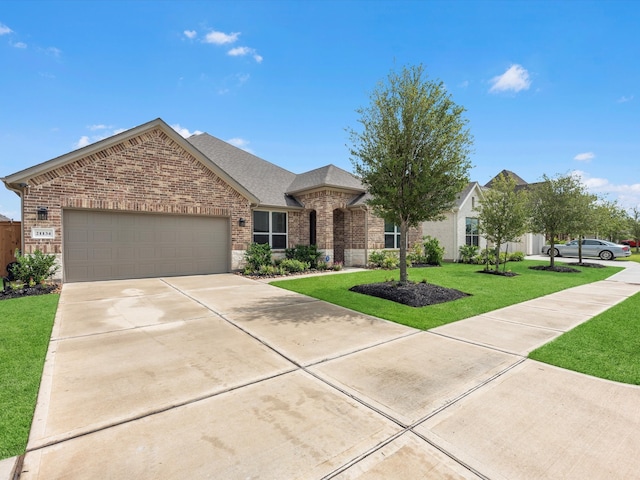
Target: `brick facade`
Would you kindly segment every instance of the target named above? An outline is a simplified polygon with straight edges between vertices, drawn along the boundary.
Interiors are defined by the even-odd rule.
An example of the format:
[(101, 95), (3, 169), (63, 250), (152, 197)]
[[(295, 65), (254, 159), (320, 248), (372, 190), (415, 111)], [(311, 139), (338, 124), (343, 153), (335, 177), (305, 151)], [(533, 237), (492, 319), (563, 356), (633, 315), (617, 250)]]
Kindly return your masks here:
[[(78, 151), (53, 160), (50, 169), (39, 168), (13, 178), (20, 178), (13, 186), (28, 184), (22, 189), (23, 205), (23, 245), (25, 253), (33, 253), (36, 249), (55, 255), (62, 263), (64, 211), (70, 209), (82, 209), (125, 212), (212, 216), (229, 218), (231, 250), (229, 254), (232, 270), (243, 268), (245, 250), (253, 240), (253, 208), (263, 209), (243, 187), (233, 188), (234, 180), (217, 175), (215, 166), (207, 166), (190, 146), (167, 133), (168, 126), (154, 125), (126, 136), (121, 140), (105, 141), (103, 147), (89, 148), (84, 156)], [(303, 208), (284, 208), (288, 215), (288, 247), (311, 244), (311, 218), (315, 211), (315, 244), (333, 261), (342, 262), (347, 266), (367, 264), (368, 251), (384, 248), (384, 222), (363, 205), (349, 206), (362, 191), (345, 188), (317, 187), (295, 196)], [(55, 229), (55, 239), (32, 238), (33, 227)], [(47, 220), (37, 220), (38, 207), (47, 207)], [(421, 239), (421, 231), (411, 230), (410, 243)], [(244, 226), (239, 225), (240, 217), (246, 221)]]
[[(244, 228), (238, 225), (239, 218), (251, 219), (250, 202), (159, 129), (153, 129), (65, 165), (29, 179), (29, 186), (24, 193), (23, 227), (24, 249), (27, 254), (39, 249), (46, 253), (62, 254), (62, 225), (64, 209), (89, 209), (172, 214), (218, 216), (231, 217), (231, 250), (245, 250), (251, 240), (250, 221)], [(31, 235), (32, 227), (55, 228), (56, 236), (53, 240), (33, 239)], [(41, 206), (48, 208), (48, 220), (37, 220), (37, 209)]]

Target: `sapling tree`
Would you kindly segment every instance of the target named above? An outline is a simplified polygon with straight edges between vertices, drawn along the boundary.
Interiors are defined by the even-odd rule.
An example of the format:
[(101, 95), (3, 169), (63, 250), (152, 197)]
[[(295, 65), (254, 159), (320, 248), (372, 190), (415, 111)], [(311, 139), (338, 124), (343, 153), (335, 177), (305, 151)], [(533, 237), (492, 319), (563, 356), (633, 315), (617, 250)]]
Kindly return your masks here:
[(473, 140), (463, 114), (465, 109), (453, 102), (443, 83), (429, 80), (422, 65), (403, 68), (399, 73), (392, 71), (385, 82), (380, 82), (370, 95), (370, 106), (358, 109), (361, 130), (347, 129), (352, 143), (350, 153), (354, 169), (371, 196), (368, 203), (379, 217), (398, 226), (400, 231), (400, 284), (407, 282), (407, 233), (410, 227), (417, 227), (421, 222), (443, 219), (443, 213), (452, 208), (458, 194), (468, 183), (471, 164), (469, 158)]

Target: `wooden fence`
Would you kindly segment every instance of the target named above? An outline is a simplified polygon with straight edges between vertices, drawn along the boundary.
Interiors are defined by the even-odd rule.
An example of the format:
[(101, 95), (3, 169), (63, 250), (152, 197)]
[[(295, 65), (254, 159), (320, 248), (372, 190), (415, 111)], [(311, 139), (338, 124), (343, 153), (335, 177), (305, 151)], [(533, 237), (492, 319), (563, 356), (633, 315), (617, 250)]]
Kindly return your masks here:
[(21, 222), (0, 222), (0, 276), (5, 277), (7, 274), (6, 267), (8, 263), (15, 261), (14, 251), (21, 247)]

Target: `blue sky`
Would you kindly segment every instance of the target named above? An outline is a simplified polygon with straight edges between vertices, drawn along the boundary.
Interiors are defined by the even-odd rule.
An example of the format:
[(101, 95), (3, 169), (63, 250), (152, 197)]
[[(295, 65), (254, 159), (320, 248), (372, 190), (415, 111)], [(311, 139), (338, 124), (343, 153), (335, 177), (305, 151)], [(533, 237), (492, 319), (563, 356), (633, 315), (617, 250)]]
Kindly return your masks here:
[[(0, 7), (0, 178), (100, 139), (159, 117), (186, 135), (200, 130), (235, 144), (296, 174), (331, 163), (351, 171), (346, 127), (358, 128), (356, 109), (368, 105), (370, 91), (394, 69), (422, 62), (431, 79), (443, 81), (455, 102), (464, 106), (475, 141), (471, 179), (484, 184), (505, 167), (532, 183), (543, 176), (578, 171), (589, 188), (628, 208), (640, 205), (640, 2), (632, 1), (414, 1), (120, 1), (3, 1)], [(2, 186), (0, 190), (0, 213), (19, 219), (20, 199)]]

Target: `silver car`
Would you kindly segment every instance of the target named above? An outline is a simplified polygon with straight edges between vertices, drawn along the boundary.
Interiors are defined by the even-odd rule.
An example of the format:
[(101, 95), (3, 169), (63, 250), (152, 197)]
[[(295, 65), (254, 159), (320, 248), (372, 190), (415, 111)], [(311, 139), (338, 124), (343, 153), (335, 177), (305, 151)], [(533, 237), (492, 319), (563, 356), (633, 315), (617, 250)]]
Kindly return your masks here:
[[(612, 260), (618, 257), (627, 257), (631, 255), (630, 247), (599, 239), (582, 239), (582, 255), (585, 257), (598, 257), (604, 260)], [(545, 245), (542, 249), (542, 253), (555, 256), (578, 257), (578, 240), (574, 240), (564, 244), (554, 245), (554, 251), (550, 252), (550, 245)]]

